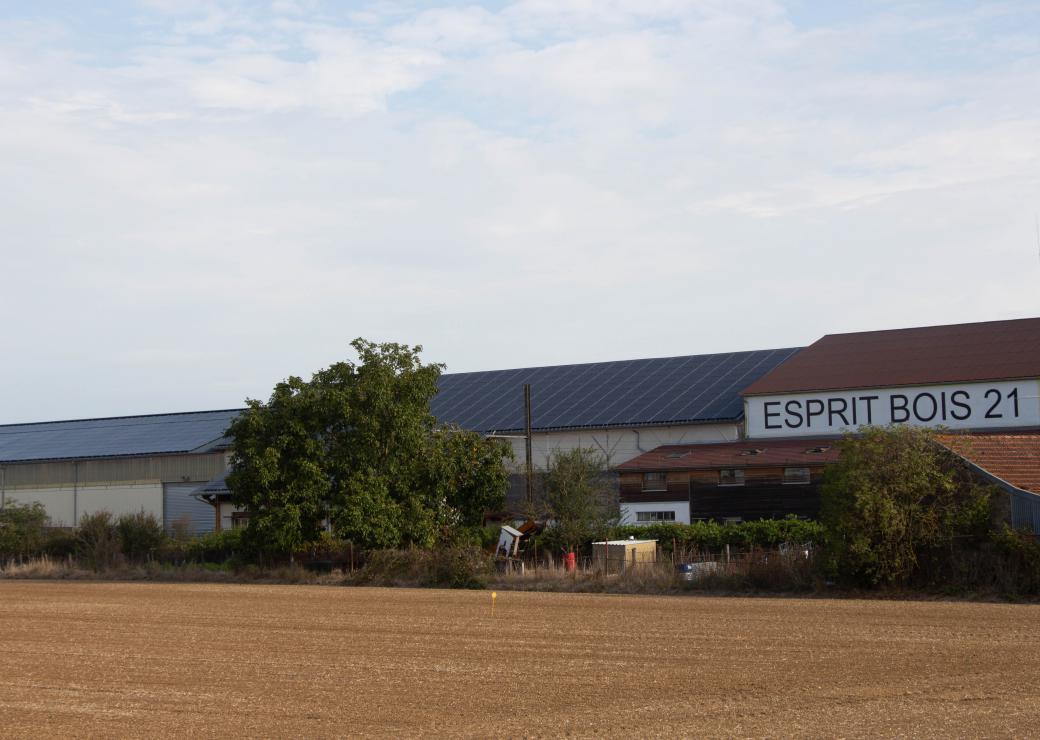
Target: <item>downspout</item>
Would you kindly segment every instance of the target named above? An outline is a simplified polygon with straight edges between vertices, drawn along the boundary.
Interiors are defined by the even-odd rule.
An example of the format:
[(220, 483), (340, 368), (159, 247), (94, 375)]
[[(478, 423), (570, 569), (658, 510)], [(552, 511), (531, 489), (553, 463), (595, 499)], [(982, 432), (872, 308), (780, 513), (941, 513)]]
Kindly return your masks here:
[(74, 461), (74, 478), (73, 501), (73, 526), (78, 527), (78, 461)]
[(0, 509), (5, 508), (6, 500), (6, 489), (5, 485), (6, 481), (6, 467), (1, 465), (0, 466)]

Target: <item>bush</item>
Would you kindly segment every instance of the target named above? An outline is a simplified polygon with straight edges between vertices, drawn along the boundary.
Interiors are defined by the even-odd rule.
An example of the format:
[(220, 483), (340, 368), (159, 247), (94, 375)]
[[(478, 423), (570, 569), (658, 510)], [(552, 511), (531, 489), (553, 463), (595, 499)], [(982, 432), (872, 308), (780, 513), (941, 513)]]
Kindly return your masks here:
[(956, 551), (975, 538), (986, 536), (993, 513), (992, 486), (978, 485), (965, 467), (934, 439), (933, 431), (909, 427), (862, 427), (858, 436), (848, 436), (840, 442), (841, 460), (826, 471), (822, 493), (821, 517), (827, 529), (826, 548), (827, 572), (850, 585), (933, 585), (942, 580)]
[[(633, 537), (637, 539), (656, 539), (663, 553), (671, 553), (674, 547), (679, 553), (688, 554), (703, 551), (718, 552), (728, 545), (742, 549), (757, 548), (775, 548), (785, 543), (810, 543), (821, 542), (823, 538), (823, 527), (818, 522), (788, 518), (777, 520), (759, 520), (733, 524), (722, 524), (712, 521), (695, 522), (691, 524), (665, 523), (642, 525), (623, 525), (610, 530), (610, 536), (622, 539)], [(548, 530), (539, 540), (539, 548), (557, 549), (562, 544), (555, 540), (552, 531)]]
[(365, 566), (350, 578), (350, 583), (369, 585), (464, 588), (483, 588), (487, 583), (492, 571), (491, 560), (488, 554), (478, 548), (450, 546), (430, 549), (409, 548), (376, 550), (369, 553)]
[(975, 552), (973, 558), (962, 558), (958, 561), (975, 567), (960, 570), (961, 584), (972, 589), (991, 590), (1006, 596), (1035, 596), (1040, 594), (1040, 538), (1029, 532), (1017, 531), (1005, 526), (993, 533), (989, 541), (982, 544)]
[(207, 534), (188, 541), (184, 545), (182, 555), (185, 560), (198, 563), (224, 563), (228, 561), (245, 557), (247, 550), (243, 540), (244, 528), (231, 528)]
[(500, 526), (488, 526), (486, 527), (460, 527), (451, 531), (448, 540), (448, 544), (456, 546), (469, 547), (484, 549), (492, 549), (497, 544), (500, 533)]
[(92, 569), (98, 571), (113, 567), (120, 560), (121, 554), (120, 539), (111, 513), (107, 511), (99, 511), (81, 517), (76, 531), (77, 555), (81, 562)]
[(43, 556), (56, 560), (64, 560), (73, 557), (77, 551), (78, 542), (76, 534), (73, 530), (62, 528), (49, 528), (46, 533), (43, 545)]
[(5, 559), (13, 558), (20, 561), (38, 555), (42, 552), (46, 537), (46, 529), (48, 522), (48, 517), (44, 506), (38, 502), (31, 504), (10, 503), (0, 510), (0, 558)]
[(131, 562), (140, 563), (152, 558), (158, 553), (166, 538), (162, 525), (154, 514), (142, 511), (136, 513), (121, 515), (117, 521), (115, 527), (120, 541), (122, 554)]

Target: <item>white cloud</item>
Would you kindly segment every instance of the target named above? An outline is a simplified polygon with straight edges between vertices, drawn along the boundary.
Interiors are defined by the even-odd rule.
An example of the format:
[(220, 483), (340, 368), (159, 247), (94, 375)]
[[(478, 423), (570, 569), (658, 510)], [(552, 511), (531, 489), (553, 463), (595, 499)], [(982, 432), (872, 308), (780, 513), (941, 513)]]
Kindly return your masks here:
[(152, 1), (143, 6), (122, 45), (99, 51), (62, 18), (0, 21), (0, 170), (6, 280), (0, 307), (10, 317), (0, 383), (17, 391), (3, 403), (2, 421), (235, 405), (245, 396), (264, 396), (274, 380), (340, 359), (355, 335), (420, 343), (455, 370), (793, 345), (833, 331), (1036, 314), (1040, 308), (1033, 214), (1040, 206), (1040, 101), (1029, 93), (1040, 80), (1031, 38), (1039, 20), (1026, 6), (987, 14), (881, 6), (849, 20), (809, 23), (775, 2), (543, 2), (425, 7), (380, 1), (339, 15), (334, 3), (189, 3)]

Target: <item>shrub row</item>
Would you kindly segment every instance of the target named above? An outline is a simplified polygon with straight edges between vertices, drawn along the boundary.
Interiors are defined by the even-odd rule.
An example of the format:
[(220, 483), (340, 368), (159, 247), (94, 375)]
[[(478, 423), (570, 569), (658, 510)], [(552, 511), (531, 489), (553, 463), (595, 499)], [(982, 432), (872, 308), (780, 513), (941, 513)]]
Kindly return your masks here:
[[(730, 524), (722, 524), (712, 521), (702, 521), (689, 524), (665, 523), (642, 525), (624, 525), (615, 527), (606, 532), (590, 535), (589, 539), (600, 539), (604, 536), (620, 539), (656, 539), (664, 552), (669, 553), (675, 548), (686, 552), (699, 550), (718, 551), (727, 545), (744, 549), (756, 548), (774, 548), (785, 543), (817, 543), (822, 541), (823, 529), (818, 522), (789, 518), (787, 519), (761, 520)], [(548, 528), (539, 539), (539, 547), (557, 550), (562, 546), (552, 528)]]

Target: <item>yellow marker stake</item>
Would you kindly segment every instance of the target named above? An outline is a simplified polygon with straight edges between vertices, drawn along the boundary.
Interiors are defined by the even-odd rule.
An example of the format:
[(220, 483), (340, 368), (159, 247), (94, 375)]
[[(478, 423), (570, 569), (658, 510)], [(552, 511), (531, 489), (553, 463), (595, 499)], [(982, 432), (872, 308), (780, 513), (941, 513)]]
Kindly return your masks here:
[(497, 596), (497, 592), (492, 591), (491, 596), (491, 613), (494, 617), (495, 604)]

